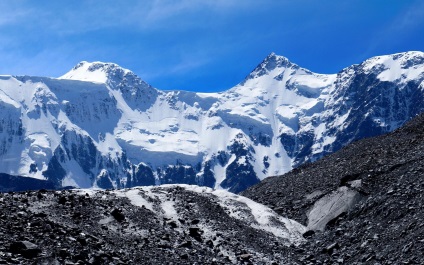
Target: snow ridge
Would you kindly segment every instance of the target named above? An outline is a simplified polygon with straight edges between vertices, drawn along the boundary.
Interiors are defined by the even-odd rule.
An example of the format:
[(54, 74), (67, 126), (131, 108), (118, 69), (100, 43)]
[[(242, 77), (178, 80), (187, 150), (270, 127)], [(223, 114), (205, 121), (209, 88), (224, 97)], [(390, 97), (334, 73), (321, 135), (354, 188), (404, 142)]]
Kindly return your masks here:
[(355, 140), (392, 131), (408, 120), (424, 110), (424, 54), (420, 52), (408, 52), (374, 57), (359, 64), (348, 67), (336, 74), (327, 75), (314, 73), (291, 62), (287, 58), (271, 53), (238, 85), (222, 93), (198, 93), (182, 91), (160, 91), (147, 84), (132, 72), (113, 63), (81, 62), (69, 72), (57, 79), (40, 77), (0, 76), (0, 170), (5, 173), (50, 180), (60, 186), (115, 188), (149, 185), (182, 183), (199, 185), (239, 192), (269, 176), (280, 175), (305, 162), (315, 160), (335, 151)]

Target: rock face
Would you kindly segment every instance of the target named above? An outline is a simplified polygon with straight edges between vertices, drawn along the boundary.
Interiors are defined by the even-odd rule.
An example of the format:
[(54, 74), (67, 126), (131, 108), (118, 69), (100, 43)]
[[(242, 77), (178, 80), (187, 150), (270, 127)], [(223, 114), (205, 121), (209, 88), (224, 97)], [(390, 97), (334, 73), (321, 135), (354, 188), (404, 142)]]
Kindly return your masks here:
[(16, 193), (0, 193), (0, 263), (33, 264), (166, 264), (172, 262), (176, 264), (292, 264), (291, 249), (305, 240), (302, 236), (306, 228), (298, 223), (278, 215), (270, 209), (243, 197), (224, 191), (214, 191), (209, 188), (185, 185), (166, 185), (157, 187), (144, 187), (114, 191), (91, 190), (39, 191)]
[(293, 63), (281, 56), (270, 54), (238, 85), (222, 93), (199, 93), (179, 91), (162, 91), (155, 89), (130, 71), (111, 63), (81, 62), (65, 75), (57, 79), (53, 78), (18, 76), (0, 76), (0, 172), (8, 174), (48, 180), (58, 186), (121, 188), (145, 185), (184, 183), (225, 189), (237, 193), (269, 176), (282, 174), (306, 162), (314, 161), (358, 139), (382, 134), (393, 130), (424, 110), (424, 55), (421, 51), (375, 57), (331, 75), (316, 74)]
[(424, 240), (423, 211), (424, 172), (424, 115), (420, 115), (399, 129), (386, 135), (362, 140), (351, 144), (337, 152), (311, 164), (304, 165), (282, 176), (268, 178), (247, 190), (242, 194), (308, 226), (304, 236), (309, 239), (295, 251), (296, 259), (304, 264), (338, 263), (357, 264), (422, 264), (423, 260)]
[(343, 214), (351, 210), (357, 201), (361, 199), (360, 193), (356, 191), (345, 186), (343, 186), (332, 192), (317, 200), (311, 208), (307, 216), (308, 220), (307, 229), (312, 230), (318, 230), (323, 231), (328, 223)]

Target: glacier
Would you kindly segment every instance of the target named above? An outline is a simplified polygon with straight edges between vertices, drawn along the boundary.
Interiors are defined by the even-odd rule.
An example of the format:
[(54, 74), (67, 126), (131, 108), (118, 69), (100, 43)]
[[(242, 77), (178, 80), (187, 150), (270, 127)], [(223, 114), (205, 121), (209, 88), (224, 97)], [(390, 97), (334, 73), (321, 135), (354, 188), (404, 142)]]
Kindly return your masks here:
[(195, 184), (238, 193), (267, 177), (283, 174), (304, 163), (314, 161), (356, 140), (389, 132), (395, 129), (424, 110), (424, 52), (406, 52), (390, 55), (378, 56), (348, 67), (335, 74), (318, 74), (298, 66), (282, 56), (271, 53), (239, 84), (229, 90), (218, 93), (200, 93), (184, 91), (162, 91), (151, 86), (131, 71), (112, 63), (94, 62), (82, 62), (59, 78), (1, 75), (0, 82), (0, 173), (50, 180), (58, 187), (70, 186), (82, 188), (118, 188), (165, 184)]

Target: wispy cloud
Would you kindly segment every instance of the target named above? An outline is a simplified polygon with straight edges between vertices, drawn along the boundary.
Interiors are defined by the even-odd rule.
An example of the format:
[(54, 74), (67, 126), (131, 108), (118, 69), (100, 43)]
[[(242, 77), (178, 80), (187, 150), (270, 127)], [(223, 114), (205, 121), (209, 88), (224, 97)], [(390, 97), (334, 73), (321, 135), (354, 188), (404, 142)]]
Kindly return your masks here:
[[(379, 51), (382, 50), (382, 46), (394, 47), (398, 46), (396, 44), (402, 43), (406, 37), (412, 34), (417, 34), (417, 29), (421, 29), (424, 30), (424, 2), (420, 1), (415, 1), (409, 5), (406, 9), (401, 12), (387, 24), (383, 25), (381, 29), (368, 41), (368, 47), (365, 52), (360, 56), (363, 58), (367, 58), (371, 56), (379, 55)], [(398, 52), (402, 52), (407, 50), (396, 50)], [(387, 51), (391, 53), (396, 51)]]
[(30, 16), (33, 12), (34, 10), (23, 5), (22, 6), (22, 1), (17, 0), (19, 1), (1, 1), (0, 4), (0, 27), (5, 26), (6, 26), (18, 23), (23, 19)]
[(422, 26), (424, 21), (424, 2), (420, 1), (416, 2), (398, 16), (398, 18), (393, 22), (391, 26), (391, 27), (387, 30), (392, 32), (395, 31), (397, 32), (402, 31), (408, 31), (418, 26)]
[[(190, 14), (193, 15), (193, 13), (206, 10), (213, 13), (222, 13), (235, 8), (241, 9), (242, 8), (251, 5), (252, 1), (247, 0), (245, 1), (223, 0), (203, 0), (205, 1), (189, 0), (174, 1), (170, 0), (154, 0), (150, 6), (144, 21), (152, 23), (155, 22), (169, 19), (177, 16)], [(197, 23), (194, 20), (193, 23)]]
[(53, 31), (57, 34), (79, 34), (96, 30), (106, 29), (120, 27), (127, 27), (133, 30), (153, 30), (157, 28), (171, 27), (174, 30), (200, 26), (206, 22), (205, 17), (210, 21), (215, 15), (224, 14), (227, 12), (238, 12), (244, 8), (252, 7), (258, 4), (254, 1), (250, 0), (241, 1), (233, 0), (206, 0), (202, 1), (192, 0), (183, 0), (179, 1), (167, 0), (149, 0), (143, 1), (129, 0), (124, 3), (117, 1), (108, 0), (98, 1), (60, 1), (62, 2), (38, 1), (36, 2), (21, 0), (16, 1), (0, 2), (0, 26), (3, 24), (9, 24), (13, 22), (30, 25), (34, 28)]

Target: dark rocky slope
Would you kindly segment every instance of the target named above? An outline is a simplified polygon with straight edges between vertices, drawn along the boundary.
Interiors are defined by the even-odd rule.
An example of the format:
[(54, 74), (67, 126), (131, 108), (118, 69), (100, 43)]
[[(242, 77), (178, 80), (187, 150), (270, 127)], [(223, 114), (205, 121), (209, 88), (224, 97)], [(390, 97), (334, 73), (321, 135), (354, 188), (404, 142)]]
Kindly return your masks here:
[(293, 253), (297, 260), (305, 264), (424, 264), (424, 258), (424, 180), (424, 115), (420, 115), (401, 128), (386, 135), (362, 140), (354, 143), (331, 155), (311, 164), (304, 165), (282, 176), (267, 178), (259, 184), (249, 189), (242, 194), (308, 226), (309, 231), (304, 236), (309, 239)]
[(191, 186), (182, 186), (171, 185), (164, 187), (147, 187), (116, 191), (71, 190), (12, 193), (0, 193), (0, 264), (199, 264), (269, 264), (292, 263), (290, 245), (295, 245), (303, 241), (302, 234), (305, 230), (303, 226), (279, 216), (271, 210), (248, 199), (226, 192)]
[(46, 180), (42, 180), (28, 177), (16, 176), (11, 175), (3, 173), (0, 173), (0, 192), (13, 192), (33, 190), (48, 189), (60, 189), (61, 187), (56, 186), (54, 183)]

